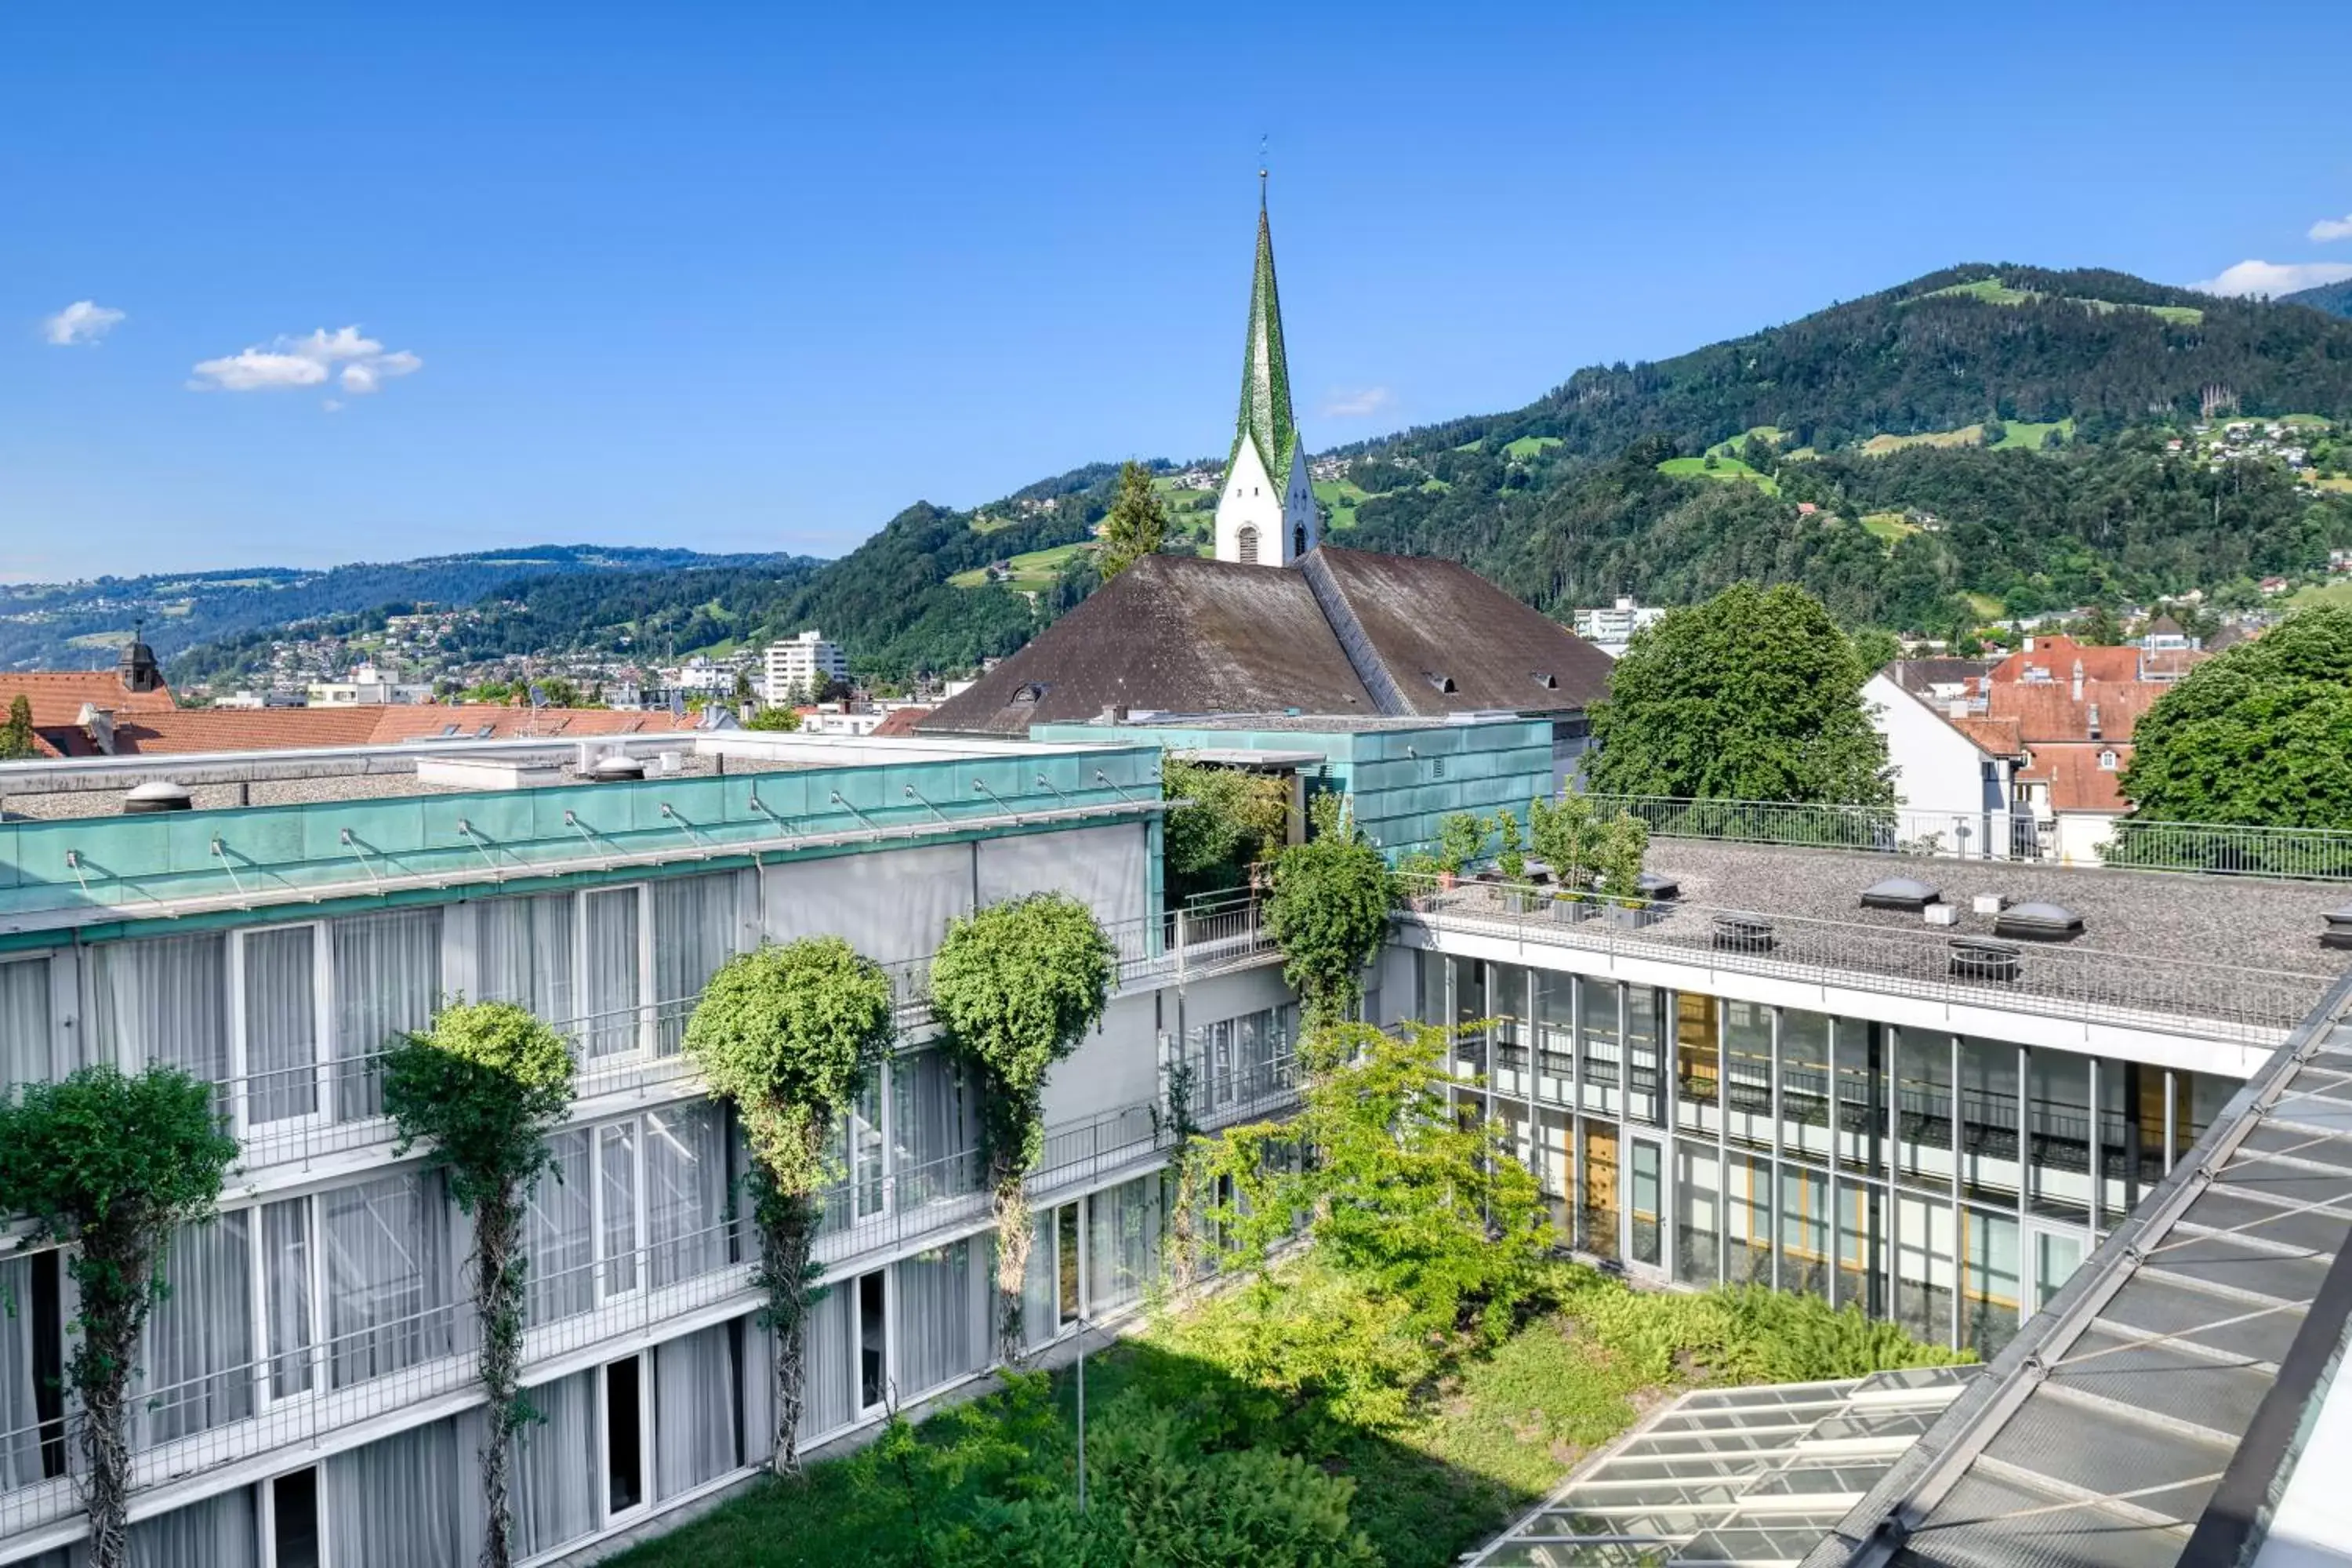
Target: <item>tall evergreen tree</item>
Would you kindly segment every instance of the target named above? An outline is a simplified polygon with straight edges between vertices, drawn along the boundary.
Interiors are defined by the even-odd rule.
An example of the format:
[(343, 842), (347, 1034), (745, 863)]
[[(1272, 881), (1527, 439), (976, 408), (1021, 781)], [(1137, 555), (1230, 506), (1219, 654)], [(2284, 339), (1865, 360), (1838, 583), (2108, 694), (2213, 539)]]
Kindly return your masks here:
[(1101, 578), (1106, 584), (1142, 556), (1156, 552), (1163, 543), (1169, 525), (1165, 508), (1152, 487), (1150, 473), (1139, 464), (1129, 460), (1120, 467), (1116, 498), (1099, 535), (1098, 566)]

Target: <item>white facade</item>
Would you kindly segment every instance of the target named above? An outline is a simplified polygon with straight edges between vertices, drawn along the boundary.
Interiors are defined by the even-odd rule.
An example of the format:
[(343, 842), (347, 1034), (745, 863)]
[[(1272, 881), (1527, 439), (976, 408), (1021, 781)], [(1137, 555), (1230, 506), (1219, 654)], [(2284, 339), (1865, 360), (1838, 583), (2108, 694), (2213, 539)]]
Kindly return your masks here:
[(1217, 560), (1244, 564), (1287, 565), (1320, 543), (1320, 512), (1315, 501), (1303, 451), (1295, 451), (1286, 484), (1274, 485), (1252, 440), (1241, 441), (1223, 487), (1215, 516), (1215, 555)]
[(1618, 597), (1613, 606), (1605, 608), (1580, 608), (1575, 611), (1576, 634), (1612, 658), (1621, 656), (1636, 632), (1655, 623), (1667, 613), (1664, 607), (1639, 605), (1631, 595)]
[(839, 646), (825, 640), (820, 631), (810, 629), (771, 644), (764, 653), (763, 700), (774, 705), (810, 697), (828, 680), (846, 680), (848, 663)]

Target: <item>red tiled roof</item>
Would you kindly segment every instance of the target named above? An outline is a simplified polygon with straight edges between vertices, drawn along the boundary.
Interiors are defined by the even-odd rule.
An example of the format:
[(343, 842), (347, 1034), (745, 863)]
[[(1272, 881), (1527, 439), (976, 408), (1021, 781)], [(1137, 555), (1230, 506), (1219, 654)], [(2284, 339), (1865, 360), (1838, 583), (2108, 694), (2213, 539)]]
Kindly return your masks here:
[[(471, 704), (467, 705), (374, 705), (328, 708), (177, 710), (117, 717), (113, 755), (154, 755), (387, 745), (443, 735), (451, 726), (465, 739), (567, 738), (690, 731), (692, 718), (675, 719), (667, 711), (547, 709)], [(60, 754), (81, 756), (100, 754), (88, 734), (70, 720), (42, 733)]]
[(1995, 685), (2025, 684), (2028, 668), (2041, 668), (2051, 682), (2070, 684), (2075, 665), (2079, 660), (2085, 679), (2105, 681), (2132, 681), (2138, 679), (2140, 651), (2133, 646), (2108, 647), (2080, 644), (2065, 636), (2036, 637), (2032, 650), (2012, 653), (1995, 666), (1990, 675)]
[[(2137, 680), (2112, 681), (2086, 679), (2077, 699), (2071, 679), (2045, 684), (2038, 682), (1995, 683), (1987, 696), (1989, 717), (2014, 721), (2020, 740), (2030, 748), (2039, 743), (2100, 741), (2129, 742), (2139, 717), (2169, 688), (2168, 684)], [(2090, 721), (2095, 708), (2099, 729), (2095, 738)]]
[(2017, 721), (2012, 718), (1992, 718), (1978, 716), (1946, 719), (1948, 724), (1980, 750), (1996, 756), (2016, 756), (2022, 751)]
[[(2124, 813), (2131, 808), (2117, 786), (2120, 773), (2132, 759), (2129, 744), (2067, 743), (2038, 745), (2032, 751), (2031, 765), (2017, 775), (2021, 781), (2047, 783), (2051, 808), (2056, 812)], [(2116, 767), (2111, 771), (2099, 766), (2100, 754), (2107, 750), (2116, 753)]]
[(72, 754), (69, 742), (62, 745), (52, 731), (78, 732), (77, 722), (85, 705), (110, 710), (119, 714), (173, 711), (176, 701), (164, 683), (145, 693), (125, 688), (117, 670), (84, 671), (0, 671), (0, 718), (5, 716), (17, 696), (27, 698), (37, 742), (50, 754)]
[(887, 738), (898, 737), (914, 737), (918, 732), (916, 725), (932, 710), (927, 707), (908, 707), (894, 710), (885, 717), (871, 733), (873, 737)]

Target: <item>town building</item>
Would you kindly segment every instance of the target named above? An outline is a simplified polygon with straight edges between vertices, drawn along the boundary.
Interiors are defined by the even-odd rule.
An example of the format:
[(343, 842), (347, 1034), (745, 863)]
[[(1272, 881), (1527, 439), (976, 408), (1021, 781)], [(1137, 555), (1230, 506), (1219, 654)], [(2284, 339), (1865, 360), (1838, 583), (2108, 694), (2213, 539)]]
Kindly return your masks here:
[(306, 690), (310, 707), (346, 707), (373, 705), (431, 703), (435, 696), (431, 682), (402, 682), (370, 662), (355, 666), (346, 681), (310, 682)]
[(824, 639), (820, 631), (810, 629), (770, 644), (764, 652), (762, 696), (772, 705), (812, 700), (828, 682), (846, 680), (848, 670), (846, 657), (839, 646)]
[(29, 713), (37, 754), (66, 755), (79, 735), (108, 732), (119, 718), (176, 712), (178, 706), (150, 646), (135, 632), (112, 670), (0, 671), (0, 719), (5, 719), (21, 697)]
[(1640, 605), (1632, 595), (1620, 595), (1612, 606), (1601, 608), (1580, 608), (1575, 611), (1575, 630), (1579, 635), (1612, 658), (1622, 656), (1635, 633), (1663, 618), (1666, 612), (1663, 607)]

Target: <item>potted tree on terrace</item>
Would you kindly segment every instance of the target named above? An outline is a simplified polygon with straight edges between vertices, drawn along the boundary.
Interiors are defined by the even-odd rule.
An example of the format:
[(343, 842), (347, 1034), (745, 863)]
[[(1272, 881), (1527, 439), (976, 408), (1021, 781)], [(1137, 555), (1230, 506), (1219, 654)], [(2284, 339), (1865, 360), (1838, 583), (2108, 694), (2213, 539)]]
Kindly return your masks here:
[(1497, 845), (1494, 868), (1502, 885), (1502, 894), (1507, 909), (1515, 913), (1532, 912), (1536, 896), (1530, 889), (1527, 858), (1523, 849), (1523, 834), (1521, 821), (1516, 813), (1507, 807), (1498, 809), (1487, 821)]
[(1529, 837), (1539, 858), (1549, 867), (1551, 879), (1550, 909), (1554, 919), (1562, 923), (1577, 923), (1591, 917), (1600, 907), (1593, 901), (1593, 889), (1605, 834), (1603, 826), (1588, 796), (1571, 791), (1557, 801), (1532, 800), (1528, 812)]
[(1439, 825), (1437, 857), (1440, 891), (1450, 891), (1456, 886), (1463, 872), (1483, 854), (1487, 837), (1486, 824), (1470, 813), (1454, 813), (1442, 819)]
[(1648, 837), (1647, 823), (1627, 811), (1604, 826), (1599, 857), (1601, 871), (1599, 889), (1610, 923), (1637, 929), (1654, 922), (1660, 917), (1644, 894), (1641, 884)]

